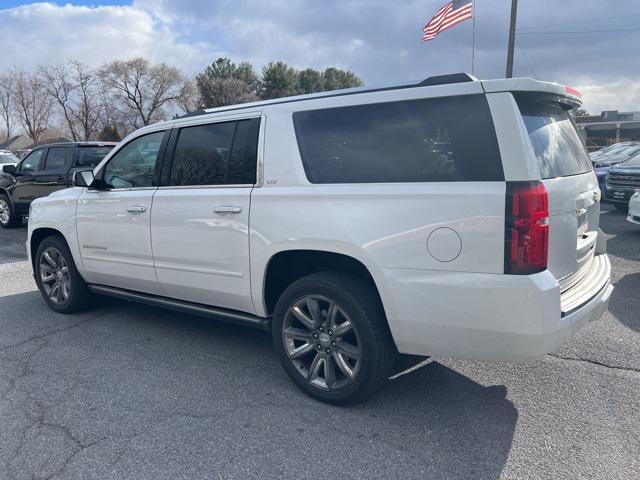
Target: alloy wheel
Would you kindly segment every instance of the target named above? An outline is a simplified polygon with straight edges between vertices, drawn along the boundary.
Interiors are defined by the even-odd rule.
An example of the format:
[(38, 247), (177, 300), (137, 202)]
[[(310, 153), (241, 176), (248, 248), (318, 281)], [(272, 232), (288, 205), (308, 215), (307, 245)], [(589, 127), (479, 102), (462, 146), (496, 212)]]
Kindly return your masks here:
[(71, 292), (71, 283), (68, 264), (61, 252), (56, 247), (49, 247), (44, 249), (39, 259), (40, 277), (44, 292), (51, 302), (55, 304), (61, 304), (67, 301)]
[(282, 338), (288, 358), (308, 383), (323, 390), (334, 390), (342, 388), (354, 382), (360, 370), (362, 359), (362, 346), (355, 326), (346, 312), (334, 301), (321, 295), (307, 295), (294, 302), (287, 311), (282, 328)]
[(10, 219), (10, 208), (6, 200), (2, 198), (0, 198), (0, 222), (4, 225), (8, 224)]

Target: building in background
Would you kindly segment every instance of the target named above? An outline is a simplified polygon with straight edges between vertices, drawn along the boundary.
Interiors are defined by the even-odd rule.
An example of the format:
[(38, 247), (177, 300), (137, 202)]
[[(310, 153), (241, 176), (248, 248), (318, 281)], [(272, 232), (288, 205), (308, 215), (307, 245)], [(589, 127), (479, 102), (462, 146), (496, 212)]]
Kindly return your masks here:
[(615, 110), (613, 111), (604, 111), (599, 115), (591, 115), (575, 117), (576, 122), (589, 150), (596, 150), (608, 145), (622, 141), (636, 140), (640, 140), (640, 111), (630, 112), (620, 112)]

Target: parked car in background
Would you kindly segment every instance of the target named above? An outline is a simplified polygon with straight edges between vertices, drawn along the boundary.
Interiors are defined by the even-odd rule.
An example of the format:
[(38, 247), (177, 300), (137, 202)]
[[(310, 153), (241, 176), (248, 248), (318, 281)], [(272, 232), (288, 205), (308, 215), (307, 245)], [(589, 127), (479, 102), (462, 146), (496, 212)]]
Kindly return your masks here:
[(620, 142), (613, 144), (591, 153), (589, 155), (592, 160), (594, 160), (601, 156), (616, 152), (628, 147), (635, 145), (640, 144), (640, 142), (636, 141), (627, 141), (623, 142)]
[(640, 188), (640, 155), (639, 155), (630, 160), (615, 166), (611, 167), (605, 181), (604, 198), (608, 201), (613, 203), (617, 209), (627, 211), (630, 199)]
[(1, 172), (3, 166), (6, 165), (11, 165), (15, 166), (20, 160), (19, 158), (14, 155), (14, 154), (8, 151), (0, 151), (0, 170)]
[(628, 215), (627, 221), (640, 225), (640, 191), (632, 195), (629, 202)]
[(592, 159), (594, 170), (598, 179), (599, 184), (602, 190), (604, 186), (605, 179), (611, 167), (628, 161), (640, 155), (640, 144), (626, 145), (621, 149), (612, 150), (607, 154), (601, 155), (596, 159)]
[(612, 290), (605, 238), (599, 227), (600, 194), (590, 160), (568, 110), (581, 103), (576, 90), (529, 79), (479, 81), (462, 74), (430, 78), (420, 83), (377, 89), (355, 89), (224, 107), (203, 114), (151, 125), (132, 134), (92, 171), (76, 171), (74, 187), (34, 201), (29, 221), (28, 252), (43, 299), (56, 312), (69, 313), (91, 305), (91, 293), (110, 295), (271, 330), (275, 351), (288, 375), (301, 389), (319, 400), (336, 403), (359, 400), (373, 393), (392, 374), (397, 353), (500, 361), (527, 361), (554, 350), (588, 322), (599, 318), (606, 309)]
[(66, 143), (43, 145), (34, 149), (23, 159), (16, 164), (5, 165), (1, 168), (0, 179), (0, 227), (10, 227), (20, 225), (23, 217), (28, 215), (29, 205), (34, 199), (48, 195), (53, 192), (71, 186), (73, 173), (77, 170), (91, 168), (97, 165), (113, 148), (118, 143), (110, 142), (68, 142)]

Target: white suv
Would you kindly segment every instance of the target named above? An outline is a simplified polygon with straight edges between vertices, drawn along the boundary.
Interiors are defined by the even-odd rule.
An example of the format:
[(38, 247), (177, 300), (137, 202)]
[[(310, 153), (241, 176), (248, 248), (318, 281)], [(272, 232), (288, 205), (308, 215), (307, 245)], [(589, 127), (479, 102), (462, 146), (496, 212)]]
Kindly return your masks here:
[(228, 107), (142, 128), (128, 137), (92, 171), (76, 173), (74, 187), (34, 201), (30, 210), (28, 248), (37, 283), (49, 307), (66, 314), (87, 306), (94, 292), (271, 330), (277, 355), (294, 382), (313, 397), (337, 404), (368, 396), (388, 378), (398, 353), (500, 361), (527, 361), (555, 349), (588, 321), (602, 316), (612, 291), (604, 234), (599, 230), (600, 191), (591, 163), (567, 110), (580, 104), (579, 92), (558, 85), (525, 79), (480, 81), (461, 73), (389, 88), (338, 91)]

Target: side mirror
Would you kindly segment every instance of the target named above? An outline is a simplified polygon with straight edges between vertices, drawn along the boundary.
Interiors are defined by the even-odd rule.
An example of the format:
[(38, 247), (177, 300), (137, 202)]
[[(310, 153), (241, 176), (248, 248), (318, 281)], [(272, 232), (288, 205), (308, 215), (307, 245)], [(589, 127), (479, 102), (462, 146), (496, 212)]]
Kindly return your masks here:
[(79, 187), (91, 187), (95, 179), (92, 170), (80, 170), (74, 172), (73, 176), (72, 185)]
[(4, 173), (15, 174), (16, 172), (16, 166), (14, 165), (8, 164), (2, 166), (2, 170)]

